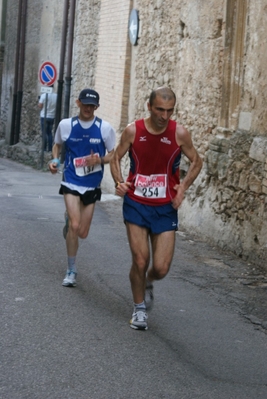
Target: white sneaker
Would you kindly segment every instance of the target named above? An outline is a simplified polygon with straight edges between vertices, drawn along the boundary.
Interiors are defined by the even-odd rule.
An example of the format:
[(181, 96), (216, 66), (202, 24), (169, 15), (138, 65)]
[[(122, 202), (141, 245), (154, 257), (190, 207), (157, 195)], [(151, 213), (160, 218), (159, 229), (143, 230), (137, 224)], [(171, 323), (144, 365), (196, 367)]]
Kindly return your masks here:
[(146, 310), (138, 310), (132, 314), (132, 318), (130, 321), (130, 327), (137, 330), (147, 330), (148, 328), (147, 323), (147, 319), (148, 317), (146, 312), (144, 311)]
[(65, 277), (62, 283), (63, 286), (68, 287), (75, 287), (76, 285), (76, 279), (77, 273), (73, 272), (67, 272)]

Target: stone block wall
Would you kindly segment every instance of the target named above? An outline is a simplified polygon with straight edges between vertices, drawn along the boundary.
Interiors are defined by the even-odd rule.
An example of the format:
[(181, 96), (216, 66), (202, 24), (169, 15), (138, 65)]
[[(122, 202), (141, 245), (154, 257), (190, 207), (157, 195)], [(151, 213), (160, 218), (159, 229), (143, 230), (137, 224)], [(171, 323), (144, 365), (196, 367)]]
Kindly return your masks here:
[[(129, 74), (130, 66), (130, 47), (128, 39), (128, 21), (131, 1), (116, 0), (111, 3), (108, 0), (96, 1), (81, 0), (78, 4), (76, 19), (73, 77), (73, 92), (75, 95), (84, 87), (92, 87), (100, 93), (100, 106), (96, 112), (96, 115), (108, 121), (118, 133), (125, 127), (128, 122), (128, 103), (130, 84), (130, 78)], [(103, 185), (107, 189), (114, 191), (114, 185), (108, 165), (105, 169)], [(73, 102), (72, 113), (78, 112), (74, 102)]]
[(7, 8), (6, 17), (6, 31), (4, 47), (4, 57), (3, 70), (1, 92), (0, 124), (0, 138), (4, 140), (7, 133), (7, 126), (11, 118), (10, 111), (12, 107), (12, 98), (13, 94), (12, 90), (12, 86), (14, 82), (14, 70), (16, 50), (14, 43), (16, 43), (16, 35), (17, 19), (18, 11), (17, 2), (11, 0)]
[[(122, 130), (128, 122), (147, 115), (146, 103), (152, 89), (162, 85), (170, 86), (178, 97), (173, 117), (190, 131), (194, 143), (204, 161), (203, 171), (189, 191), (179, 212), (180, 226), (240, 255), (246, 259), (257, 261), (265, 260), (267, 255), (266, 241), (267, 237), (267, 177), (266, 146), (267, 134), (266, 87), (267, 83), (265, 26), (267, 21), (267, 0), (252, 1), (248, 0), (178, 0), (174, 2), (169, 0), (116, 0), (111, 3), (107, 0), (78, 0), (76, 4), (76, 13), (74, 37), (71, 114), (78, 112), (74, 101), (82, 87), (94, 87), (100, 94), (100, 107), (96, 114), (109, 121), (115, 128), (119, 138)], [(59, 0), (43, 0), (37, 3), (33, 0), (28, 0), (28, 7), (34, 17), (28, 20), (25, 75), (21, 138), (26, 143), (34, 143), (39, 133), (39, 114), (36, 108), (40, 86), (36, 79), (36, 73), (42, 61), (47, 59), (57, 64), (59, 60), (63, 3)], [(16, 0), (8, 0), (6, 45), (10, 47), (5, 55), (4, 71), (2, 81), (0, 138), (5, 137), (14, 75), (14, 50), (17, 4)], [(140, 25), (139, 37), (137, 46), (130, 45), (128, 38), (128, 18), (132, 6), (139, 11)], [(183, 156), (181, 167), (182, 177), (188, 170), (188, 160)], [(106, 186), (113, 188), (111, 177), (107, 174)]]
[[(213, 0), (202, 2), (197, 0), (169, 2), (147, 1), (135, 1), (135, 7), (139, 9), (141, 30), (137, 48), (133, 50), (135, 55), (135, 105), (132, 101), (131, 113), (136, 117), (146, 116), (146, 101), (152, 88), (162, 85), (169, 85), (177, 93), (177, 104), (174, 115), (175, 119), (188, 128), (191, 133), (194, 143), (204, 161), (204, 166), (201, 174), (189, 191), (179, 213), (180, 227), (188, 229), (223, 247), (230, 249), (242, 257), (253, 261), (267, 258), (266, 237), (266, 135), (266, 92), (265, 87), (267, 83), (266, 62), (266, 49), (264, 33), (259, 27), (265, 25), (267, 16), (267, 1), (254, 2), (235, 0)], [(188, 162), (184, 156), (182, 164), (182, 173), (186, 173)]]
[[(41, 149), (41, 132), (39, 116), (40, 112), (38, 105), (38, 98), (41, 94), (41, 89), (42, 85), (39, 79), (39, 69), (43, 62), (48, 61), (54, 64), (58, 72), (59, 69), (60, 50), (63, 9), (64, 2), (49, 0), (45, 0), (38, 2), (32, 0), (28, 0), (27, 31), (26, 35), (25, 58), (25, 68), (23, 90), (23, 99), (20, 137), (20, 141), (26, 144), (35, 144), (37, 148)], [(54, 90), (57, 91), (57, 80), (54, 85)]]
[[(36, 145), (36, 150), (41, 149), (41, 137), (39, 115), (40, 111), (38, 107), (38, 97), (40, 93), (41, 84), (38, 77), (39, 68), (44, 61), (49, 61), (55, 64), (58, 70), (59, 65), (61, 34), (63, 11), (63, 2), (60, 0), (41, 0), (37, 2), (34, 0), (28, 0), (27, 5), (27, 24), (25, 44), (25, 59), (22, 92), (22, 104), (20, 130), (20, 141), (27, 145)], [(9, 141), (11, 124), (11, 116), (13, 95), (15, 94), (14, 89), (15, 66), (18, 12), (18, 0), (8, 0), (7, 7), (5, 49), (1, 93), (1, 113), (0, 138)]]
[(77, 107), (75, 101), (78, 97), (80, 91), (85, 88), (95, 88), (96, 65), (98, 53), (99, 20), (100, 16), (100, 2), (97, 0), (81, 0), (76, 3), (76, 11), (74, 37), (73, 58), (72, 83), (72, 88), (71, 93), (72, 97), (71, 104), (71, 114), (74, 115), (77, 113)]

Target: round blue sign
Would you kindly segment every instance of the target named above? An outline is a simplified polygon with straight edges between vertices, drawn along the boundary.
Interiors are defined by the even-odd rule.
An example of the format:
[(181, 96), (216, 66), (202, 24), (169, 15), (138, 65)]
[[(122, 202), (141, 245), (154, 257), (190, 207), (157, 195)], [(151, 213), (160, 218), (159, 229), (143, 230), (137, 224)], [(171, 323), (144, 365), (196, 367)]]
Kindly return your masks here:
[(42, 85), (50, 86), (53, 85), (56, 80), (57, 75), (56, 68), (51, 62), (45, 61), (41, 66), (39, 72), (39, 79)]

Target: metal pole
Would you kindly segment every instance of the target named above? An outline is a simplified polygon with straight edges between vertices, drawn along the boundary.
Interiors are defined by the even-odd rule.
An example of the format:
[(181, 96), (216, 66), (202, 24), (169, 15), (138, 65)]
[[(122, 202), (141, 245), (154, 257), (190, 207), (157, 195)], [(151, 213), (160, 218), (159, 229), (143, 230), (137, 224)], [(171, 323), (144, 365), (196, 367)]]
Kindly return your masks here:
[(65, 81), (68, 88), (68, 90), (66, 90), (65, 97), (64, 106), (65, 104), (64, 111), (64, 118), (68, 118), (69, 116), (69, 108), (70, 98), (71, 88), (71, 84), (72, 76), (71, 78), (72, 70), (72, 64), (73, 48), (74, 28), (75, 16), (75, 12), (76, 0), (71, 0), (70, 13), (70, 22), (68, 40), (68, 50), (67, 67)]
[(17, 106), (18, 104), (17, 111), (15, 125), (15, 131), (14, 144), (18, 143), (19, 141), (20, 130), (21, 110), (22, 106), (23, 86), (24, 69), (25, 55), (25, 48), (26, 28), (27, 6), (27, 0), (23, 0), (22, 12), (21, 33), (21, 45), (20, 60), (19, 64), (18, 83), (18, 93)]
[(60, 62), (58, 78), (58, 84), (57, 99), (56, 112), (55, 119), (54, 132), (55, 132), (61, 119), (62, 100), (64, 79), (63, 81), (64, 72), (65, 54), (66, 50), (67, 30), (68, 22), (69, 0), (65, 0), (63, 16), (63, 23), (62, 30), (61, 45)]
[(46, 122), (47, 116), (47, 109), (48, 97), (48, 93), (46, 93), (45, 106), (44, 118), (44, 122), (42, 136), (42, 144), (41, 161), (41, 169), (43, 168), (44, 160), (45, 142), (46, 130), (47, 120)]
[[(73, 45), (74, 31), (75, 13), (76, 1), (76, 0), (71, 0), (70, 13), (70, 23), (69, 27), (68, 44), (68, 50), (67, 67), (65, 81), (65, 86), (64, 109), (63, 117), (68, 119), (69, 115), (70, 96), (71, 90), (71, 84), (72, 76), (71, 78), (72, 68)], [(61, 163), (63, 163), (65, 158), (65, 147), (63, 144), (61, 152)]]
[(17, 106), (17, 100), (18, 80), (19, 62), (20, 50), (20, 46), (21, 28), (21, 24), (22, 4), (22, 0), (19, 0), (18, 12), (17, 31), (16, 46), (15, 67), (14, 83), (13, 90), (13, 95), (12, 116), (11, 122), (10, 141), (10, 145), (14, 145), (15, 129), (16, 114)]

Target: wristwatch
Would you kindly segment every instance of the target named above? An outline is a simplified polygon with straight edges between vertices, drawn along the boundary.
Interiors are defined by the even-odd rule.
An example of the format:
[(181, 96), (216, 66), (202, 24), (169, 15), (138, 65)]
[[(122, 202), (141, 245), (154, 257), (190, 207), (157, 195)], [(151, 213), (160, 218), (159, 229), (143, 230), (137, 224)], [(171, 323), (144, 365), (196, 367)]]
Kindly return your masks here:
[(125, 182), (123, 181), (119, 181), (121, 182), (116, 182), (115, 184), (115, 188), (116, 188), (121, 184)]

